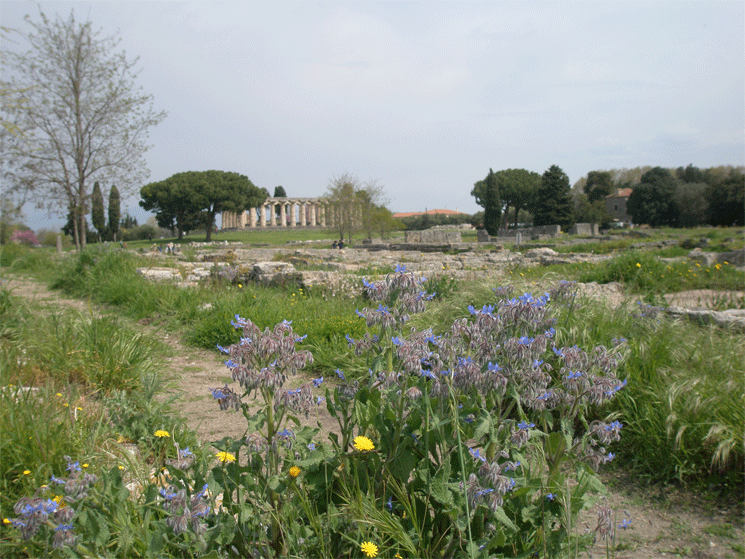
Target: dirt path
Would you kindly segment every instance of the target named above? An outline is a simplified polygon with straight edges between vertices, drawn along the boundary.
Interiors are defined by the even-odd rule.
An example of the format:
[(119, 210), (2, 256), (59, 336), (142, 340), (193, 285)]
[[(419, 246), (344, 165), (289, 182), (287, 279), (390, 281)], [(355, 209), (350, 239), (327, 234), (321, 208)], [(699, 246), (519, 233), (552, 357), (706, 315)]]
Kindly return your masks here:
[[(650, 559), (660, 557), (675, 557), (697, 559), (737, 559), (745, 557), (745, 537), (741, 507), (731, 495), (699, 495), (670, 488), (645, 488), (635, 483), (628, 475), (611, 474), (604, 477), (609, 490), (608, 503), (614, 511), (616, 527), (621, 525), (625, 519), (629, 521), (628, 528), (616, 530), (616, 550), (614, 556), (619, 559)], [(175, 350), (164, 364), (179, 396), (177, 407), (202, 441), (209, 442), (228, 436), (238, 438), (244, 434), (245, 421), (241, 413), (219, 411), (208, 389), (218, 387), (230, 382), (228, 371), (218, 354), (185, 346), (180, 340), (149, 325), (139, 323), (136, 327), (159, 333)], [(1, 280), (0, 287), (9, 288), (14, 296), (25, 298), (55, 308), (66, 307), (85, 313), (103, 314), (106, 310), (80, 300), (63, 297), (35, 281), (18, 277)], [(594, 527), (596, 520), (595, 511), (589, 511), (583, 518), (582, 527)], [(326, 430), (335, 428), (324, 409), (318, 418)], [(598, 541), (593, 551), (593, 557), (606, 557), (605, 545)], [(691, 296), (692, 300), (701, 301), (701, 292)]]

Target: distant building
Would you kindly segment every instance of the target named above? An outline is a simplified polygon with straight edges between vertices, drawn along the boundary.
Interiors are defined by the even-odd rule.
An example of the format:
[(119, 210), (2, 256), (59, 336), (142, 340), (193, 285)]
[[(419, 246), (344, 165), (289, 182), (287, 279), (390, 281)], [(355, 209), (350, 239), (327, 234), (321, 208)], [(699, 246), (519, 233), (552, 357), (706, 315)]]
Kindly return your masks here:
[(456, 210), (440, 209), (433, 209), (422, 212), (401, 212), (393, 214), (393, 218), (405, 218), (417, 216), (426, 214), (429, 215), (466, 215)]
[(620, 225), (626, 225), (631, 223), (631, 218), (627, 213), (627, 202), (632, 192), (632, 188), (623, 188), (621, 189), (616, 189), (616, 191), (605, 198), (606, 204), (607, 213), (614, 219), (612, 220)]

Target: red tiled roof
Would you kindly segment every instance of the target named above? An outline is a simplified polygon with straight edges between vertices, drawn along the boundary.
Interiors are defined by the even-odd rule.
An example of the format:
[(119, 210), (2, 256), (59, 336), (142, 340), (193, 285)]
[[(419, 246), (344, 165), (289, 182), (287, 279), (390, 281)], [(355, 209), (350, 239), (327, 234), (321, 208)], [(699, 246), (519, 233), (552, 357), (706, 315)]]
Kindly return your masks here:
[(445, 209), (435, 209), (431, 210), (428, 210), (424, 212), (401, 212), (393, 214), (393, 218), (402, 218), (416, 216), (425, 214), (432, 215), (459, 215), (463, 213), (457, 211)]
[(610, 198), (616, 198), (623, 197), (628, 198), (631, 194), (633, 189), (629, 188), (621, 188), (623, 189), (618, 189), (613, 193), (605, 197)]

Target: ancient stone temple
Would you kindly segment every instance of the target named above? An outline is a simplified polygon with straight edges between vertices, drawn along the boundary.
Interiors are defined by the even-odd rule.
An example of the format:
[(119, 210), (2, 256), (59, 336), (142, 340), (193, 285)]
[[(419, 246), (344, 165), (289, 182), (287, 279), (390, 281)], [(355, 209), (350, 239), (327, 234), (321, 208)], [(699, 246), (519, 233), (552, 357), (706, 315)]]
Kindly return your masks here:
[(222, 212), (222, 229), (281, 227), (333, 227), (333, 216), (328, 201), (321, 198), (272, 197), (266, 199), (260, 207), (250, 209), (241, 213), (227, 212)]

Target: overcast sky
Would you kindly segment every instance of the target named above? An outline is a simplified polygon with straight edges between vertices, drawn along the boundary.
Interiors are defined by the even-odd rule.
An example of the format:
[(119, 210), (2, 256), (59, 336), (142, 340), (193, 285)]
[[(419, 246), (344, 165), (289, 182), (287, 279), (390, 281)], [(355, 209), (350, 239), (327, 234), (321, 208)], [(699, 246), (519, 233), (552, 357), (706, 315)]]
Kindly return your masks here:
[[(38, 20), (39, 5), (47, 15), (74, 13), (108, 34), (118, 31), (129, 57), (140, 56), (138, 83), (169, 116), (149, 134), (153, 148), (146, 154), (151, 181), (162, 180), (177, 172), (215, 169), (243, 173), (260, 188), (282, 185), (290, 196), (322, 196), (331, 178), (346, 173), (385, 185), (393, 212), (444, 208), (473, 213), (479, 210), (469, 190), (492, 169), (524, 168), (541, 174), (554, 163), (566, 172), (572, 184), (592, 170), (650, 165), (667, 167), (745, 165), (745, 2), (704, 1), (428, 2), (178, 2), (162, 1), (38, 2), (0, 1), (1, 25), (25, 30), (24, 14)], [(26, 207), (27, 223), (34, 228), (45, 226), (30, 209)], [(144, 222), (136, 198), (122, 204)]]

